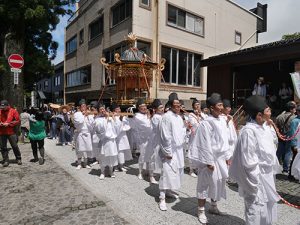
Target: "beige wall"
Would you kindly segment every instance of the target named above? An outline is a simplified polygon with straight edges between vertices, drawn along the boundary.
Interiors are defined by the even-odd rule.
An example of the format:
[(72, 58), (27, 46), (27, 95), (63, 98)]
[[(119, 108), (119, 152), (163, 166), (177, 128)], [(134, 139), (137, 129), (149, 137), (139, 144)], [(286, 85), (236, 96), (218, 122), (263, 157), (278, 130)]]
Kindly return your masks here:
[[(242, 46), (235, 44), (235, 31), (242, 32), (242, 43), (252, 36), (245, 46), (248, 47), (256, 45), (256, 35), (253, 35), (256, 30), (256, 23), (257, 17), (238, 6), (226, 0), (174, 0), (170, 1), (162, 0), (158, 1), (152, 0), (151, 11), (138, 6), (140, 1), (134, 1), (135, 14), (133, 18), (133, 30), (139, 37), (153, 40), (152, 50), (153, 54), (153, 59), (157, 61), (156, 54), (157, 37), (159, 46), (165, 45), (201, 54), (205, 58), (230, 51), (237, 50)], [(204, 18), (204, 37), (187, 32), (167, 25), (167, 3), (169, 3), (191, 13)], [(207, 80), (206, 75), (206, 68), (202, 68), (202, 94), (188, 93), (182, 91), (179, 95), (188, 99), (191, 97), (205, 98)], [(157, 6), (159, 12), (158, 19), (158, 36), (156, 36), (156, 14)], [(170, 93), (161, 90), (158, 97), (164, 98)], [(157, 53), (160, 55), (159, 48)]]

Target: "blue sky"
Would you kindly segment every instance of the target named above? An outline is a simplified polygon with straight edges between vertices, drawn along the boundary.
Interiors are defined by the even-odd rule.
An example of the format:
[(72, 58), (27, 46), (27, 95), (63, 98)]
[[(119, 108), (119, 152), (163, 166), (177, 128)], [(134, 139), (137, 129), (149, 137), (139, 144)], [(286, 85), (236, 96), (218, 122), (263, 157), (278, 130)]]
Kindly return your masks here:
[[(299, 11), (300, 7), (300, 1), (290, 0), (260, 0), (259, 2), (263, 4), (268, 4), (268, 31), (259, 35), (259, 43), (261, 44), (270, 42), (280, 40), (283, 34), (287, 34), (291, 33), (300, 32), (299, 23), (300, 25), (300, 15)], [(64, 57), (64, 29), (67, 25), (67, 21), (70, 16), (69, 15), (60, 18), (60, 22), (57, 26), (56, 30), (52, 33), (54, 40), (58, 42), (59, 45), (56, 58), (51, 62), (56, 64), (62, 61)], [(255, 8), (258, 0), (232, 0), (247, 9)]]

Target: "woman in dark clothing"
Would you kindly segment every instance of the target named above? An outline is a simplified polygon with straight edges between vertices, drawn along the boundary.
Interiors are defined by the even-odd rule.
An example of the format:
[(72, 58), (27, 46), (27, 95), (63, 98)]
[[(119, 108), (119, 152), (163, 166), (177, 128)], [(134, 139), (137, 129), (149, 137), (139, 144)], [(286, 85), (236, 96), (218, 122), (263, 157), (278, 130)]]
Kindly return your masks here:
[[(30, 125), (29, 138), (30, 140), (33, 153), (34, 159), (31, 160), (31, 162), (35, 162), (39, 161), (40, 166), (41, 165), (44, 164), (44, 140), (46, 136), (45, 127), (45, 122), (43, 119), (43, 113), (39, 111), (35, 114), (35, 116), (34, 118), (30, 118)], [(40, 158), (38, 158), (38, 157), (38, 150), (39, 148)]]

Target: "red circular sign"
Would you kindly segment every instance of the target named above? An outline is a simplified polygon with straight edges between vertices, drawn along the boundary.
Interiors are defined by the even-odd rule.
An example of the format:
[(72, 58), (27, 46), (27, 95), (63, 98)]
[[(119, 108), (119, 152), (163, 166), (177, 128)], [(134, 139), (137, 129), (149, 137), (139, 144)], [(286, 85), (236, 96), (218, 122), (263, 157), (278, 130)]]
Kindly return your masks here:
[(14, 68), (18, 68), (18, 69), (22, 68), (24, 64), (24, 60), (22, 56), (18, 54), (14, 54), (10, 55), (8, 59), (8, 64), (9, 62), (10, 67)]

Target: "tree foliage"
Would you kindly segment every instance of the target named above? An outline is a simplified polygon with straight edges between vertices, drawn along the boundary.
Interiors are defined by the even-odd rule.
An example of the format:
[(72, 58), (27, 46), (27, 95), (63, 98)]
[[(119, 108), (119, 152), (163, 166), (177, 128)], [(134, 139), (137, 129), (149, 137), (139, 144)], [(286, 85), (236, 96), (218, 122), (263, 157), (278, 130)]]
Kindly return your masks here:
[(59, 17), (71, 13), (67, 6), (74, 4), (75, 0), (0, 0), (0, 49), (0, 56), (3, 55), (3, 50), (6, 34), (11, 34), (12, 38), (23, 43), (23, 55), (25, 60), (24, 73), (26, 75), (25, 86), (29, 87), (33, 81), (33, 80), (38, 79), (37, 74), (46, 76), (51, 74), (53, 70), (51, 66), (50, 60), (55, 58), (58, 45), (58, 43), (53, 40), (51, 33), (56, 27), (59, 22)]
[(300, 38), (300, 32), (296, 32), (292, 34), (287, 34), (282, 36), (282, 40), (288, 40)]

